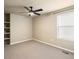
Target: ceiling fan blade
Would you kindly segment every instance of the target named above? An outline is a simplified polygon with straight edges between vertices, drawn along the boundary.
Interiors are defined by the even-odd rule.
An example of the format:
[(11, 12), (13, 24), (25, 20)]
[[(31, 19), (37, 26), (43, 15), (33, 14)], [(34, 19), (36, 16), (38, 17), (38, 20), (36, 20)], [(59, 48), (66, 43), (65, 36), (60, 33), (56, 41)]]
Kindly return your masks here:
[(27, 7), (23, 7), (26, 9), (29, 11), (31, 10)]
[(42, 10), (44, 9), (37, 9), (39, 10), (34, 10), (34, 12), (44, 11)]
[(33, 12), (35, 13), (33, 14), (40, 15), (41, 15), (41, 14)]

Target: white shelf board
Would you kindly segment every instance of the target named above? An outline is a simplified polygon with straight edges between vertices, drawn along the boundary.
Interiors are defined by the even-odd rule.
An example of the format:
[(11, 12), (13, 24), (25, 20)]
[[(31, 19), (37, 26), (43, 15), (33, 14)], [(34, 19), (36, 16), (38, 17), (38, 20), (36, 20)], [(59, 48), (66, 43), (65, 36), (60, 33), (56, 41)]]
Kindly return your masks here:
[(10, 29), (10, 27), (3, 27), (6, 29)]
[(3, 22), (6, 23), (11, 23), (9, 22)]
[(9, 38), (4, 38), (4, 40), (11, 39)]
[(6, 34), (11, 34), (9, 33), (3, 33)]

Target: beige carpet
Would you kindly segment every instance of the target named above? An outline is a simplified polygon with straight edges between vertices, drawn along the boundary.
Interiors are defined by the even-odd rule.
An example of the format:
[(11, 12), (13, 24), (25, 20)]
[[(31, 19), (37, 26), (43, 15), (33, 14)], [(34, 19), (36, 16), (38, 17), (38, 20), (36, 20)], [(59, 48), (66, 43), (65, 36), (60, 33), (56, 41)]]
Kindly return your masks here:
[(5, 54), (4, 58), (7, 59), (74, 59), (74, 55), (70, 53), (68, 54), (63, 53), (62, 50), (49, 46), (45, 44), (40, 43), (35, 41), (27, 41), (29, 42), (24, 42), (19, 44), (11, 45), (13, 46), (7, 45), (5, 47), (5, 52), (4, 50)]

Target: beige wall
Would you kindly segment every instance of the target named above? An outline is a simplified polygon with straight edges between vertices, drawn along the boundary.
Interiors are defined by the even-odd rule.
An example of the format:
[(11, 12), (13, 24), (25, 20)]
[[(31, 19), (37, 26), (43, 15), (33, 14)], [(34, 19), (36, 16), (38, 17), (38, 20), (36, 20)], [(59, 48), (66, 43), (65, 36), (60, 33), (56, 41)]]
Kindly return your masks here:
[(9, 15), (11, 16), (10, 19), (11, 17), (10, 21), (11, 19), (10, 24), (11, 37), (10, 35), (11, 39), (10, 37), (11, 44), (12, 44), (24, 41), (30, 40), (32, 37), (32, 19), (28, 17), (20, 15), (13, 14)]
[(17, 43), (15, 42), (25, 41), (29, 40), (33, 38), (37, 40), (39, 40), (47, 43), (54, 44), (61, 47), (71, 50), (73, 50), (74, 47), (73, 48), (74, 44), (73, 46), (73, 42), (68, 41), (59, 39), (57, 39), (57, 19), (56, 15), (55, 15), (51, 13), (52, 14), (43, 15), (32, 18), (31, 18), (24, 16), (19, 15), (11, 14), (11, 43)]
[(55, 14), (47, 14), (49, 15), (44, 15), (37, 17), (33, 18), (33, 37), (34, 39), (42, 41), (47, 43), (56, 45), (61, 47), (64, 48), (71, 50), (75, 49), (74, 48), (74, 46), (73, 42), (65, 40), (59, 39), (57, 39), (57, 33), (56, 35), (57, 31), (57, 18)]
[(55, 40), (56, 38), (56, 22), (57, 24), (56, 17), (52, 14), (50, 15), (49, 13), (48, 15), (44, 15), (33, 18), (33, 37), (36, 39), (41, 40), (46, 42), (50, 42)]

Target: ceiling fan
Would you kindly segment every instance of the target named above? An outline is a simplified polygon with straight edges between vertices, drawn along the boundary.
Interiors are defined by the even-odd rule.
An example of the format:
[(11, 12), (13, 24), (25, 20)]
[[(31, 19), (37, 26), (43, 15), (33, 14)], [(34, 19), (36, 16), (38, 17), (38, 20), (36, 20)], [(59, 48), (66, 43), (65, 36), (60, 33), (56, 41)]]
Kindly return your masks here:
[(44, 10), (42, 9), (33, 10), (33, 7), (31, 6), (29, 7), (23, 7), (29, 11), (29, 16), (31, 16), (31, 14), (40, 15), (42, 14), (38, 13), (36, 13)]

